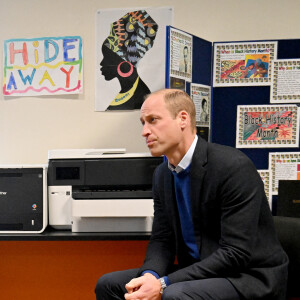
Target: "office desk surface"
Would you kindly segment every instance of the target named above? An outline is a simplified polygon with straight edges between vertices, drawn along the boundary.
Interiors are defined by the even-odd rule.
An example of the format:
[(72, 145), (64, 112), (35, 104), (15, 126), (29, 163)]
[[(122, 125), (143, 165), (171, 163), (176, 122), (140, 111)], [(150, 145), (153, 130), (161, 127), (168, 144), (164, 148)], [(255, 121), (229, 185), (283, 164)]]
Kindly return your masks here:
[(74, 233), (69, 230), (56, 230), (48, 226), (44, 232), (40, 233), (0, 233), (0, 241), (102, 241), (113, 241), (130, 240), (134, 241), (143, 240), (149, 240), (150, 236), (150, 232), (109, 232), (79, 233)]

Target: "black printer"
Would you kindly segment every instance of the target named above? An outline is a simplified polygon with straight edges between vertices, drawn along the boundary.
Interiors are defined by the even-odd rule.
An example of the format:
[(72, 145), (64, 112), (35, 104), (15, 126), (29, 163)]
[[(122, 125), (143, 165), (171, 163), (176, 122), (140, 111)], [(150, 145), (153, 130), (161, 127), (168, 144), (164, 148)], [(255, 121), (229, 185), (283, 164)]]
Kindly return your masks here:
[(0, 168), (0, 233), (39, 233), (43, 232), (47, 225), (48, 218), (47, 211), (47, 181), (46, 177), (47, 173), (45, 165), (2, 165)]

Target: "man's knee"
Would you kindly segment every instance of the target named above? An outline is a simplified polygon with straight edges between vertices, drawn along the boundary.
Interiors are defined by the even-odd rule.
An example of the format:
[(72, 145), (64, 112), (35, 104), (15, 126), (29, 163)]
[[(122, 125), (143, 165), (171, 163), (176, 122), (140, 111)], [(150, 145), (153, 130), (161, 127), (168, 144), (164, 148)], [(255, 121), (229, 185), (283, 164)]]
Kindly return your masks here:
[[(191, 298), (187, 295), (175, 285), (171, 285), (165, 289), (162, 295), (161, 300), (180, 300), (187, 299)], [(203, 298), (196, 298), (200, 300)]]
[(170, 287), (172, 286), (169, 286), (169, 287), (165, 289), (162, 295), (161, 300), (176, 300), (176, 299), (180, 300), (180, 295), (177, 295), (179, 294), (173, 291), (175, 290)]
[(97, 298), (102, 300), (109, 299), (109, 300), (114, 299), (124, 299), (124, 294), (126, 293), (125, 284), (129, 282), (132, 278), (136, 277), (137, 273), (138, 273), (138, 269), (129, 269), (131, 270), (117, 271), (106, 274), (99, 278), (96, 285), (95, 291)]
[(210, 279), (196, 280), (192, 281), (180, 282), (169, 285), (164, 291), (162, 296), (162, 300), (174, 300), (195, 299), (199, 300), (220, 299), (240, 300), (240, 297), (235, 289), (231, 283), (227, 279), (223, 278), (214, 278)]
[(95, 292), (97, 296), (103, 296), (108, 294), (112, 289), (115, 284), (114, 281), (114, 276), (110, 273), (104, 275), (99, 278), (96, 285)]
[(163, 293), (161, 299), (164, 300), (174, 300), (193, 299), (202, 300), (206, 299), (206, 298), (199, 294), (197, 294), (197, 297), (190, 293), (189, 288), (187, 291), (186, 286), (190, 284), (187, 282), (180, 282), (171, 285), (166, 288)]

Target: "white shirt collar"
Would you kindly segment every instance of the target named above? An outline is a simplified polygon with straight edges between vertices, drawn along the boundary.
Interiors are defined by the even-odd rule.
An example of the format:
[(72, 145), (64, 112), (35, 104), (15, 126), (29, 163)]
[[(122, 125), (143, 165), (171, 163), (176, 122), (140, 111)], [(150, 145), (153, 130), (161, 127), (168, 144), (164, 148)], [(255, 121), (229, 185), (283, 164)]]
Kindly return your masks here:
[(172, 171), (176, 171), (174, 172), (178, 173), (187, 168), (190, 164), (192, 160), (193, 154), (198, 140), (198, 136), (196, 134), (195, 137), (189, 149), (186, 153), (185, 155), (176, 167), (174, 166), (168, 161), (168, 168)]

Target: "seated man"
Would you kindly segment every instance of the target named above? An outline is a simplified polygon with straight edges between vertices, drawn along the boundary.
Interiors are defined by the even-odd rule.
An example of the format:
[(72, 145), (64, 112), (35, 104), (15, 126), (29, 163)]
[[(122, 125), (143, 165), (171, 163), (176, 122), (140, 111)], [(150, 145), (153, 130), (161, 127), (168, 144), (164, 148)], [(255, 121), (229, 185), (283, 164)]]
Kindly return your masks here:
[(143, 125), (143, 135), (150, 151), (153, 156), (165, 155), (168, 159), (156, 169), (153, 181), (154, 215), (153, 227), (144, 263), (140, 268), (110, 273), (100, 277), (96, 287), (96, 296), (98, 300), (113, 299), (178, 299), (240, 300), (244, 299), (259, 300), (285, 300), (288, 258), (277, 240), (272, 217), (264, 191), (263, 183), (252, 162), (241, 152), (233, 148), (209, 143), (196, 135), (195, 107), (192, 100), (186, 93), (179, 90), (166, 89), (150, 94), (142, 105), (140, 118)]

